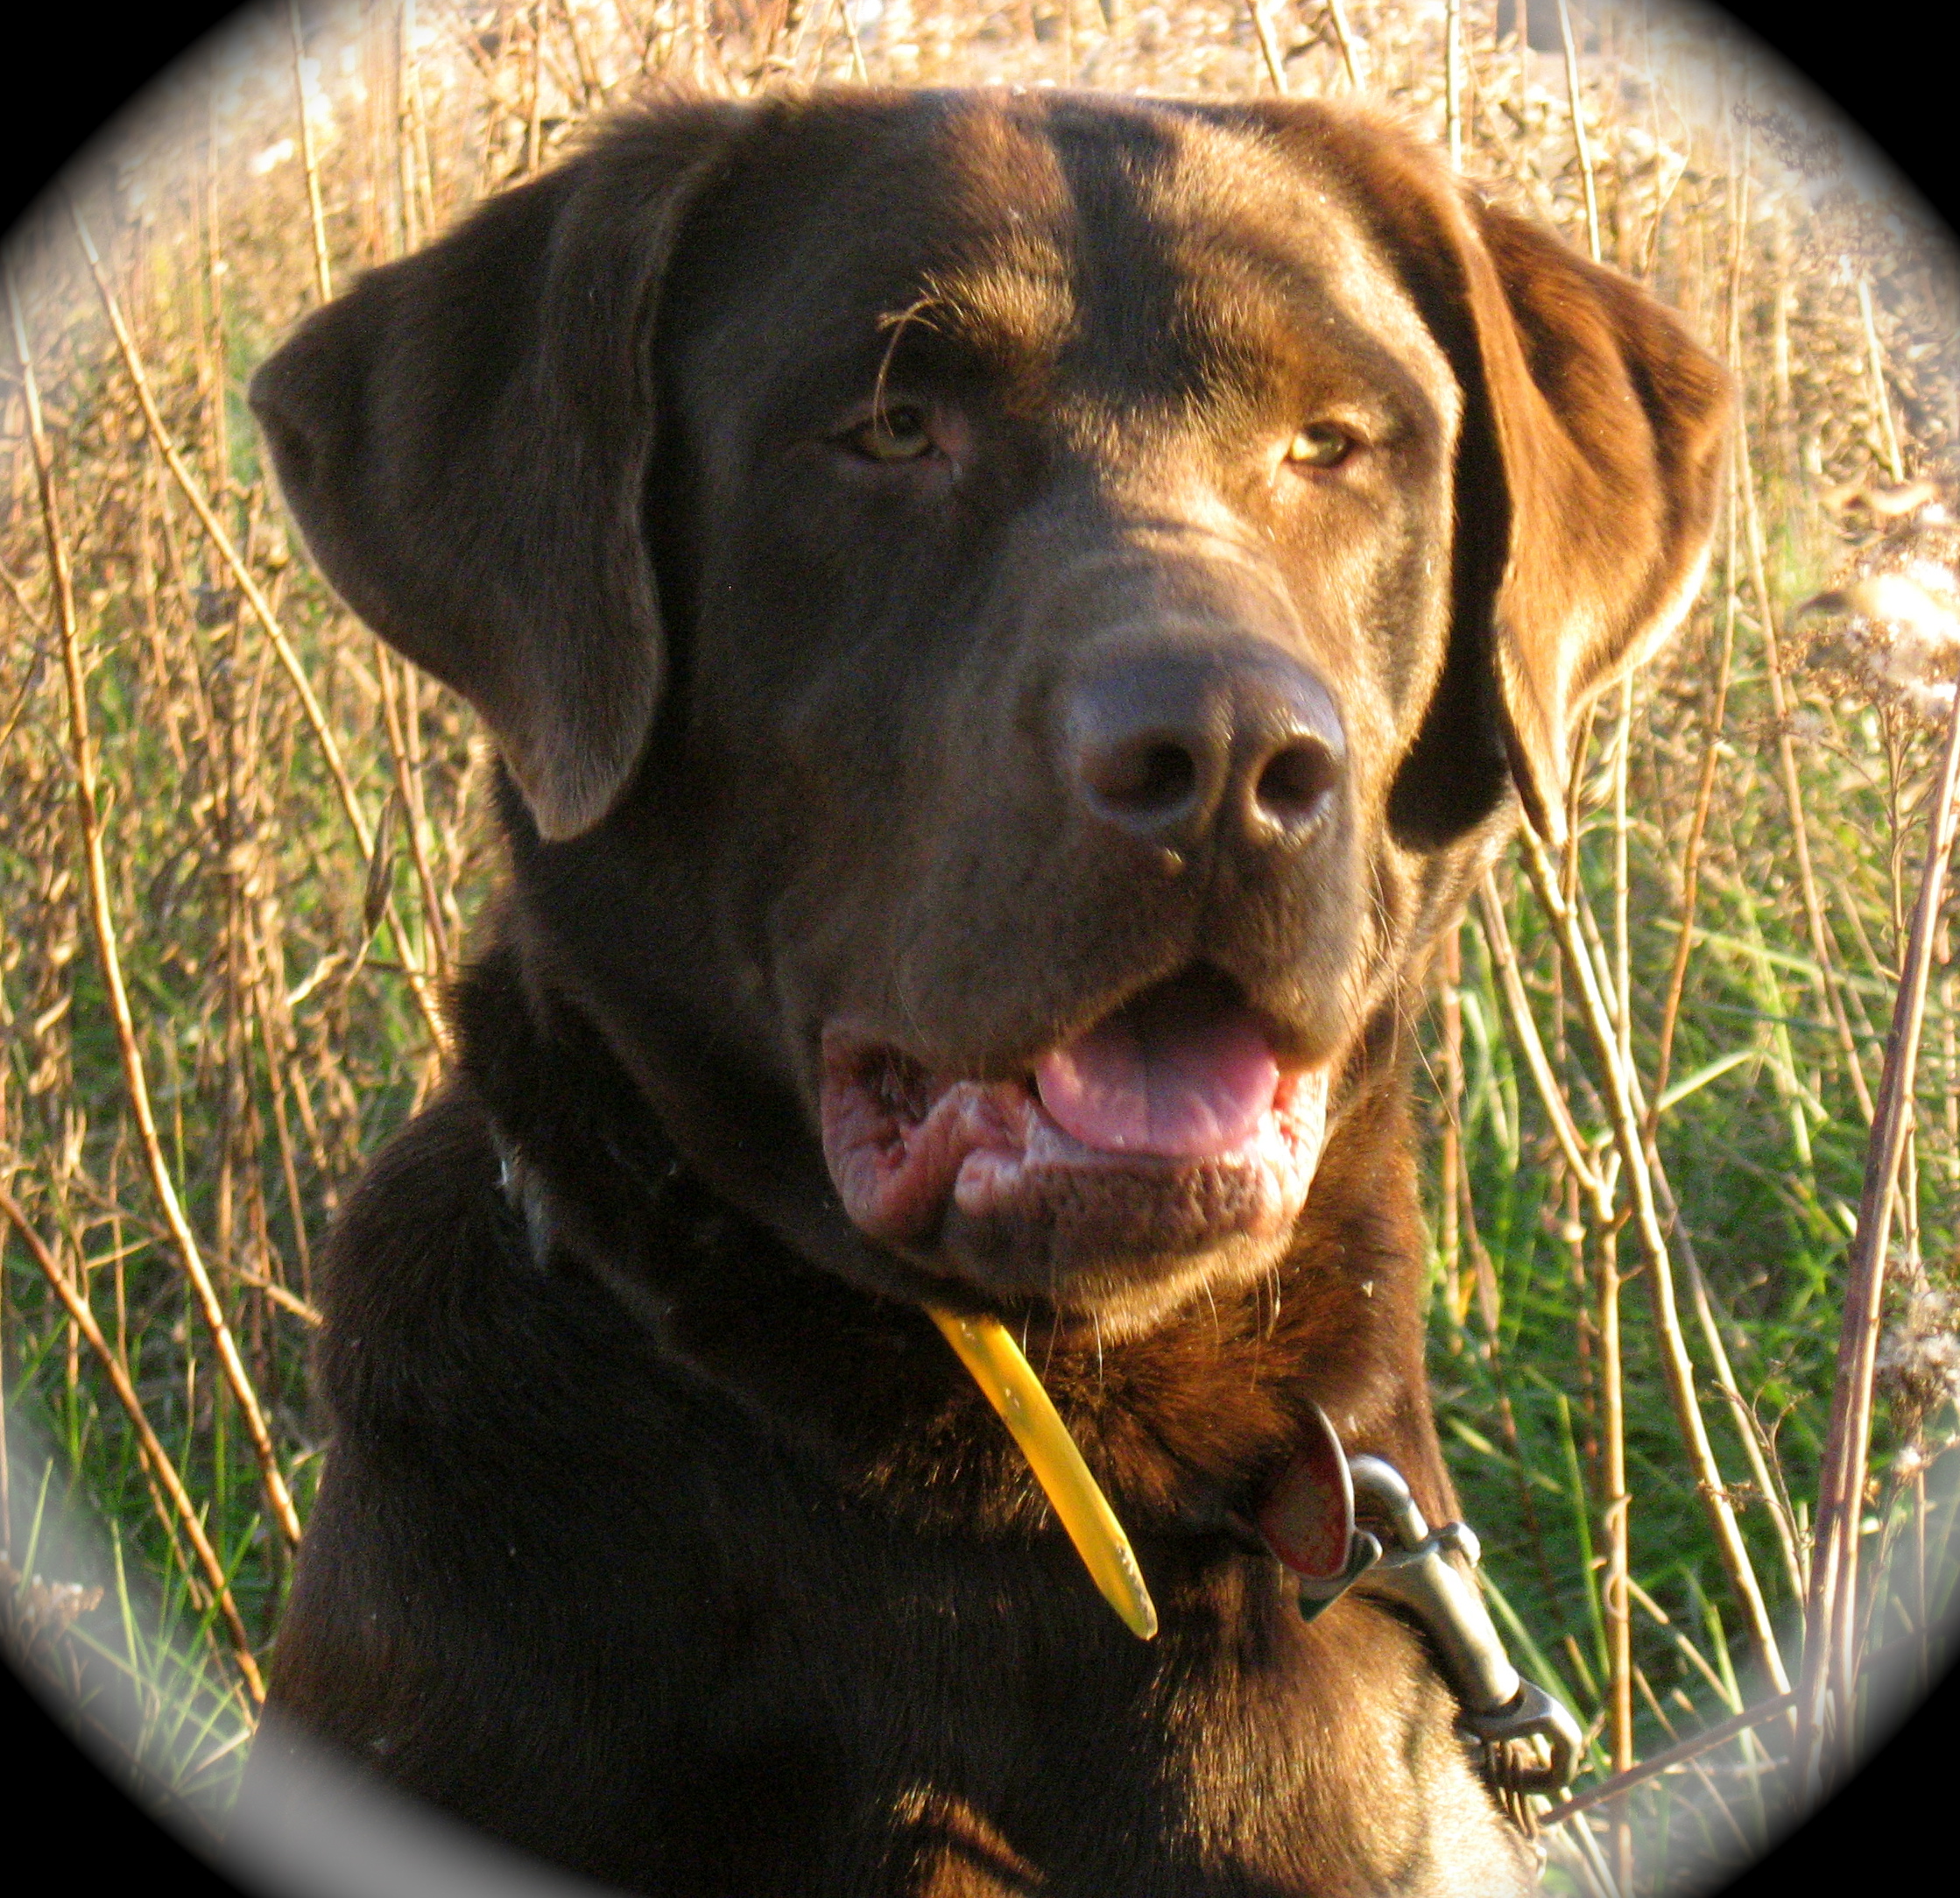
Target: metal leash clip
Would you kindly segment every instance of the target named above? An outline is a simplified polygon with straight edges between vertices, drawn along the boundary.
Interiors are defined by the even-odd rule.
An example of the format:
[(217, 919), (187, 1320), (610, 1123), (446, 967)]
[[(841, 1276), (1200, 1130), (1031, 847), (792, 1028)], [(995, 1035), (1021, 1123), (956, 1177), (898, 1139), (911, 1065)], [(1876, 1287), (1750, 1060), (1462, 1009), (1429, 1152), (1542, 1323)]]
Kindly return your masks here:
[[(1561, 1702), (1519, 1675), (1508, 1659), (1473, 1577), (1481, 1553), (1474, 1532), (1459, 1521), (1430, 1530), (1403, 1477), (1390, 1463), (1372, 1455), (1347, 1456), (1325, 1414), (1310, 1406), (1301, 1450), (1259, 1513), (1258, 1526), (1269, 1549), (1299, 1579), (1301, 1613), (1313, 1620), (1351, 1586), (1387, 1598), (1409, 1610), (1430, 1633), (1451, 1688), (1462, 1704), (1463, 1726), (1484, 1744), (1486, 1770), (1513, 1817), (1529, 1832), (1532, 1829), (1526, 1794), (1555, 1795), (1569, 1783), (1579, 1761), (1583, 1739), (1575, 1717)], [(1355, 1524), (1357, 1491), (1391, 1532), (1392, 1547)]]

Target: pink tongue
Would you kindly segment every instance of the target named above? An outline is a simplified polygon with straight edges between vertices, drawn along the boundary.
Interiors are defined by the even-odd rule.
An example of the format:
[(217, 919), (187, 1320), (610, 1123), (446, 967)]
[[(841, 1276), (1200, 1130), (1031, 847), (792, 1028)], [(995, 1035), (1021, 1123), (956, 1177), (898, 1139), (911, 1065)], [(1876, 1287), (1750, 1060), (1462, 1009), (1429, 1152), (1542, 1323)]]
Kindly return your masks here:
[(1204, 1158), (1225, 1153), (1243, 1144), (1274, 1102), (1280, 1071), (1267, 1040), (1251, 1013), (1233, 1004), (1176, 1004), (1165, 998), (1134, 1005), (1042, 1058), (1034, 1073), (1041, 1105), (1067, 1133), (1089, 1149), (1172, 1158)]

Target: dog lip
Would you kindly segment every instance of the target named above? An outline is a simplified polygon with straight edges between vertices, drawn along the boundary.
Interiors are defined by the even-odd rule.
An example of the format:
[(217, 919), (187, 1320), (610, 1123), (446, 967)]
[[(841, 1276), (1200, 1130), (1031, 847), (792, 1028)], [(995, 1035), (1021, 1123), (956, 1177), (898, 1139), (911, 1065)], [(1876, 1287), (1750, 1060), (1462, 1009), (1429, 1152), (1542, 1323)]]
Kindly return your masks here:
[[(1046, 1205), (1092, 1183), (1105, 1201), (1113, 1192), (1146, 1226), (1153, 1202), (1188, 1203), (1204, 1180), (1239, 1179), (1234, 1205), (1256, 1207), (1258, 1225), (1277, 1231), (1297, 1217), (1309, 1188), (1323, 1138), (1331, 1063), (1306, 1063), (1274, 1045), (1286, 1038), (1242, 1004), (1224, 1004), (1202, 983), (1181, 977), (1109, 1012), (1087, 1031), (1058, 1041), (1019, 1075), (1001, 1080), (934, 1073), (894, 1042), (840, 1020), (823, 1030), (821, 1117), (825, 1160), (849, 1217), (869, 1237), (905, 1249), (929, 1246), (950, 1211), (979, 1220), (1041, 1218)], [(1144, 1125), (1132, 1103), (1135, 1133), (1074, 1093), (1051, 1111), (1047, 1099), (1080, 1081), (1067, 1056), (1093, 1043), (1132, 1008), (1189, 1007), (1194, 992), (1216, 1021), (1223, 1077), (1199, 1075), (1195, 1104)]]

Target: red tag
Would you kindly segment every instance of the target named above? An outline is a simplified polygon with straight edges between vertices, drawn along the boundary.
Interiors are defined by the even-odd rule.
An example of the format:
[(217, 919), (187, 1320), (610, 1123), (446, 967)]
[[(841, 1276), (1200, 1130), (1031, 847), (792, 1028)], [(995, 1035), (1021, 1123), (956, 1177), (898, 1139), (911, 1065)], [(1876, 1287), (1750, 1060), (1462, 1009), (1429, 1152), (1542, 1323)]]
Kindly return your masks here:
[(1317, 1406), (1309, 1406), (1302, 1424), (1301, 1444), (1292, 1463), (1268, 1495), (1258, 1515), (1258, 1526), (1272, 1552), (1288, 1568), (1309, 1582), (1331, 1583), (1345, 1576), (1356, 1528), (1352, 1482), (1346, 1455), (1329, 1420)]

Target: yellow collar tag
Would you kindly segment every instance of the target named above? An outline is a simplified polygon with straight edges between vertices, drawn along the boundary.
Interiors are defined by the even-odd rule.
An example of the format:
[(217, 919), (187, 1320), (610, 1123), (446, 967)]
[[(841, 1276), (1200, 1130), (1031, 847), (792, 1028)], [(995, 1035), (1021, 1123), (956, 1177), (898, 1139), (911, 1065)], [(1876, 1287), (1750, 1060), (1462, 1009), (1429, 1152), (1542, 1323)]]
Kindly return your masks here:
[(1036, 1374), (1016, 1343), (998, 1320), (990, 1316), (967, 1317), (929, 1305), (926, 1309), (1002, 1419), (1021, 1450), (1100, 1592), (1134, 1634), (1147, 1641), (1159, 1629), (1157, 1614), (1126, 1535)]

